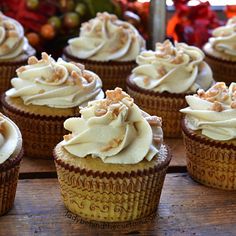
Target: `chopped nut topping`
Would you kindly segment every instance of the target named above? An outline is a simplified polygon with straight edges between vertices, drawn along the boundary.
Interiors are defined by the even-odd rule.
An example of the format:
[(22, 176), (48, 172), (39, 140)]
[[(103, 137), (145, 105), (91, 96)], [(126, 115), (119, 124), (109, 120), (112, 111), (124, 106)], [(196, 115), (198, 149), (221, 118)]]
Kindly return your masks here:
[(19, 67), (16, 71), (17, 73), (21, 73), (26, 70), (26, 67), (24, 66)]
[(66, 134), (68, 135), (64, 135), (63, 137), (65, 141), (69, 141), (72, 137), (73, 139), (73, 135), (71, 134)]
[(143, 79), (143, 81), (146, 86), (150, 84), (150, 78), (146, 77)]
[(38, 63), (38, 59), (34, 56), (30, 56), (32, 57), (29, 57), (28, 62), (29, 65), (33, 65)]
[(236, 109), (236, 101), (232, 101), (231, 103), (231, 107), (232, 109)]
[(160, 66), (157, 70), (158, 74), (161, 76), (163, 76), (167, 73), (164, 66)]
[(105, 115), (107, 112), (107, 111), (108, 110), (104, 109), (100, 108), (102, 109), (97, 109), (95, 112), (95, 116), (99, 116), (97, 117)]
[(44, 61), (47, 62), (49, 61), (49, 56), (46, 52), (42, 52), (41, 56)]
[(108, 90), (106, 91), (106, 95), (107, 99), (108, 99), (115, 102), (121, 101), (122, 99), (126, 97), (129, 98), (131, 97), (120, 88), (118, 87), (116, 88), (114, 89), (116, 90)]
[(102, 152), (104, 152), (108, 151), (113, 148), (118, 147), (122, 140), (118, 139), (114, 139), (108, 143), (108, 145), (102, 148), (101, 149)]
[(211, 110), (218, 112), (220, 112), (224, 110), (223, 106), (222, 105), (222, 104), (217, 101), (214, 101), (213, 105), (212, 106)]
[(73, 64), (76, 66), (81, 70), (83, 71), (85, 68), (85, 66), (83, 64), (74, 62), (72, 61), (69, 62)]

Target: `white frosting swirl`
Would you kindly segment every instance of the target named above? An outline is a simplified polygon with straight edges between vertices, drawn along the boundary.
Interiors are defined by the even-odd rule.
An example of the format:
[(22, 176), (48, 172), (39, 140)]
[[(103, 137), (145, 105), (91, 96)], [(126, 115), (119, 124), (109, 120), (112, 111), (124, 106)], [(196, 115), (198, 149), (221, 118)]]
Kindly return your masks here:
[(161, 126), (160, 119), (156, 117), (151, 117), (145, 113), (143, 117), (142, 111), (135, 105), (130, 97), (119, 88), (116, 88), (114, 91), (110, 90), (106, 91), (107, 98), (102, 100), (89, 102), (88, 106), (82, 109), (81, 110), (81, 118), (70, 118), (65, 121), (64, 125), (65, 129), (69, 130), (73, 134), (65, 135), (62, 144), (69, 153), (81, 158), (91, 154), (92, 156), (101, 158), (104, 163), (125, 164), (134, 164), (146, 159), (150, 161), (158, 152), (163, 136)]
[(84, 23), (81, 28), (79, 37), (74, 38), (69, 40), (69, 53), (78, 58), (83, 59), (89, 59), (97, 61), (129, 61), (134, 60), (141, 50), (145, 48), (145, 42), (136, 29), (130, 23), (118, 20), (116, 16), (105, 13), (98, 13), (96, 18), (92, 19), (88, 22)]
[(4, 60), (13, 59), (20, 55), (21, 54), (29, 47), (27, 39), (24, 36), (24, 32), (23, 28), (21, 24), (15, 20), (4, 15), (0, 12), (0, 60)]
[(56, 61), (45, 53), (42, 53), (42, 59), (38, 61), (36, 57), (31, 57), (28, 62), (29, 65), (21, 67), (17, 70), (17, 78), (13, 78), (11, 81), (13, 88), (7, 91), (5, 95), (12, 97), (21, 97), (23, 100), (25, 105), (31, 104), (36, 105), (45, 105), (50, 107), (63, 108), (69, 108), (87, 104), (88, 101), (95, 99), (102, 99), (104, 96), (102, 89), (102, 83), (99, 77), (94, 73), (88, 70), (84, 70), (83, 65), (66, 62), (60, 58)]
[(236, 58), (236, 17), (232, 17), (234, 18), (229, 19), (226, 25), (217, 28), (212, 32), (213, 38), (212, 36), (209, 40), (209, 42), (214, 49), (219, 52), (233, 57)]
[(236, 138), (236, 83), (232, 83), (229, 88), (224, 84), (226, 83), (217, 83), (206, 92), (199, 90), (197, 95), (190, 96), (186, 96), (186, 100), (189, 106), (190, 107), (185, 108), (180, 111), (187, 114), (186, 119), (187, 119), (189, 128), (193, 130), (202, 130), (202, 134), (212, 139), (217, 140), (231, 140)]
[(4, 116), (0, 113), (0, 164), (4, 163), (14, 152), (17, 146), (19, 141), (22, 142), (21, 140), (21, 136), (19, 131), (15, 124), (10, 120)]
[(175, 43), (175, 47), (168, 39), (162, 44), (157, 42), (155, 51), (144, 51), (137, 57), (136, 61), (138, 65), (132, 72), (131, 78), (138, 87), (157, 92), (162, 92), (167, 91), (171, 93), (189, 93), (196, 92), (197, 89), (201, 88), (206, 89), (210, 87), (213, 81), (212, 72), (208, 64), (203, 61), (204, 57), (204, 53), (198, 48), (181, 43)]

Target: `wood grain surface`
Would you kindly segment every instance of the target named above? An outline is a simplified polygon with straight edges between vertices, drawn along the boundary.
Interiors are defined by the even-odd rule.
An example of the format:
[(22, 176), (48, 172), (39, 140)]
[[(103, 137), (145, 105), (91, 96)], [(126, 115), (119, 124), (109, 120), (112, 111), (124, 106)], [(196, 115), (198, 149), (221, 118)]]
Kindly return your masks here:
[(227, 236), (236, 235), (236, 192), (230, 192), (208, 188), (201, 185), (191, 180), (187, 174), (167, 174), (162, 194), (160, 205), (156, 215), (138, 221), (119, 224), (104, 224), (84, 221), (68, 212), (61, 201), (57, 179), (42, 179), (20, 180), (19, 183), (14, 208), (5, 216), (0, 218), (0, 235), (103, 235), (171, 235), (175, 236), (182, 235), (203, 235), (212, 236), (221, 235)]

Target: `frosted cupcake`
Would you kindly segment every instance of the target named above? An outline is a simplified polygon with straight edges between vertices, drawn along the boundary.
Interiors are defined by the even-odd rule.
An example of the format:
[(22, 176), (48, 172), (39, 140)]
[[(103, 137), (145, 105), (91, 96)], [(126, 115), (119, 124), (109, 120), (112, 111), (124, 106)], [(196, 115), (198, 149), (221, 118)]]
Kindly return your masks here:
[(0, 83), (0, 94), (6, 91), (10, 86), (10, 82), (11, 78), (15, 76), (15, 72), (17, 68), (27, 63), (28, 57), (29, 57), (35, 54), (35, 50), (29, 45), (27, 40), (24, 36), (24, 32), (23, 28), (21, 24), (15, 20), (4, 15), (0, 11), (0, 76), (1, 74)]
[(236, 72), (236, 17), (229, 19), (226, 25), (216, 28), (212, 33), (213, 36), (209, 39), (209, 41), (203, 48), (206, 55), (206, 60), (212, 68), (213, 72), (214, 79), (219, 82), (223, 81), (227, 83), (228, 85), (232, 82), (236, 82), (235, 76)]
[(68, 63), (60, 59), (56, 61), (45, 53), (42, 53), (42, 59), (39, 60), (35, 57), (31, 57), (28, 62), (28, 65), (20, 67), (17, 71), (17, 77), (11, 80), (12, 88), (6, 92), (5, 96), (2, 98), (3, 110), (20, 128), (24, 140), (25, 148), (25, 155), (35, 157), (48, 158), (52, 156), (52, 150), (56, 144), (61, 140), (61, 137), (64, 133), (63, 124), (64, 120), (70, 117), (79, 115), (79, 106), (86, 105), (88, 101), (104, 98), (104, 94), (101, 88), (102, 83), (99, 77), (94, 73), (84, 69), (84, 65), (78, 64)]
[(133, 69), (131, 76), (128, 77), (127, 82), (127, 91), (132, 96), (139, 107), (143, 110), (152, 115), (156, 115), (162, 117), (163, 121), (163, 129), (166, 137), (177, 137), (181, 136), (181, 120), (182, 116), (179, 110), (186, 106), (185, 95), (196, 92), (197, 89), (202, 88), (206, 89), (209, 88), (213, 81), (212, 76), (212, 72), (208, 65), (204, 61), (204, 53), (198, 48), (189, 46), (183, 43), (177, 43), (173, 46), (170, 41), (167, 40), (163, 43), (156, 43), (156, 51), (143, 51), (137, 58), (137, 67)]
[(136, 29), (130, 23), (119, 20), (116, 16), (105, 12), (103, 13), (98, 13), (96, 18), (92, 19), (88, 22), (82, 24), (79, 37), (68, 40), (69, 45), (64, 50), (64, 57), (66, 60), (78, 62), (84, 64), (89, 69), (93, 71), (99, 75), (103, 82), (104, 90), (114, 88), (117, 86), (125, 88), (125, 80), (135, 66), (136, 65), (135, 60), (136, 56), (145, 48), (145, 42)]
[(0, 216), (6, 214), (12, 207), (14, 202), (17, 184), (19, 172), (20, 163), (23, 155), (21, 134), (18, 128), (11, 120), (4, 116), (0, 112)]
[(163, 136), (161, 126), (161, 119), (155, 116), (150, 116), (146, 113), (142, 112), (129, 96), (119, 88), (106, 91), (106, 98), (102, 100), (90, 102), (87, 107), (81, 109), (81, 118), (71, 118), (65, 121), (64, 127), (72, 133), (64, 136), (64, 140), (57, 145), (54, 151), (55, 162), (62, 195), (65, 206), (72, 212), (90, 220), (112, 222), (132, 220), (146, 216), (156, 211), (159, 201), (165, 175), (170, 159), (170, 154), (166, 147), (162, 142)]
[(186, 149), (187, 167), (189, 173), (193, 179), (205, 185), (217, 188), (231, 190), (236, 190), (236, 83), (232, 83), (229, 88), (222, 82), (216, 84), (206, 92), (202, 90), (198, 90), (197, 94), (192, 96), (186, 96), (186, 99), (189, 106), (181, 110), (186, 116), (182, 123), (184, 140)]

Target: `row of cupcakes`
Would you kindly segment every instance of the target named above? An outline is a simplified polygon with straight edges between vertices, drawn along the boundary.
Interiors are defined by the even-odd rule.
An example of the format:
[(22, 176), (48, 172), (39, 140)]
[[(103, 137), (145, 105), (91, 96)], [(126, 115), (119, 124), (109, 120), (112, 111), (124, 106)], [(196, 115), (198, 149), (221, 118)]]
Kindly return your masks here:
[[(73, 61), (77, 63), (82, 63), (87, 69), (96, 73), (102, 79), (104, 91), (118, 86), (129, 92), (134, 98), (136, 103), (144, 110), (153, 115), (157, 115), (163, 118), (163, 126), (166, 137), (181, 137), (181, 131), (180, 121), (183, 117), (179, 110), (187, 105), (185, 101), (185, 96), (194, 93), (199, 89), (208, 89), (214, 81), (213, 77), (218, 81), (226, 81), (228, 85), (234, 80), (234, 71), (236, 58), (236, 54), (234, 46), (236, 18), (230, 19), (225, 26), (220, 27), (213, 31), (213, 36), (205, 46), (204, 51), (207, 56), (206, 60), (213, 69), (214, 77), (210, 68), (204, 60), (205, 56), (203, 52), (198, 48), (189, 46), (183, 43), (177, 43), (173, 46), (170, 41), (166, 41), (162, 44), (157, 42), (155, 51), (145, 50), (145, 42), (136, 29), (129, 23), (119, 20), (115, 15), (111, 15), (106, 13), (98, 13), (96, 17), (88, 22), (82, 24), (79, 37), (68, 40), (69, 45), (64, 50), (62, 57), (65, 61)], [(26, 59), (35, 52), (28, 44), (26, 39), (23, 36), (23, 29), (21, 25), (14, 20), (2, 15), (0, 20), (2, 27), (2, 39), (0, 42), (0, 65), (2, 81), (5, 85), (0, 86), (0, 91), (3, 92), (9, 88), (11, 78), (15, 75), (15, 69), (22, 65), (26, 65)]]
[[(106, 99), (102, 99), (104, 95), (101, 89), (102, 84), (100, 78), (92, 72), (85, 69), (81, 64), (69, 63), (61, 59), (55, 60), (43, 52), (41, 61), (32, 56), (26, 66), (20, 67), (17, 71), (18, 78), (12, 79), (13, 88), (6, 92), (2, 99), (4, 112), (15, 121), (22, 131), (26, 153), (31, 157), (52, 155), (52, 149), (61, 140), (64, 133), (63, 124), (65, 120), (65, 128), (73, 133), (65, 137), (63, 143), (58, 145), (54, 152), (57, 169), (63, 197), (66, 205), (70, 210), (86, 218), (107, 221), (122, 221), (142, 217), (154, 211), (157, 207), (166, 170), (170, 157), (168, 151), (162, 141), (161, 123), (159, 117), (150, 117), (136, 106), (131, 98), (120, 89), (106, 92)], [(197, 96), (191, 96), (187, 100), (191, 108), (184, 112), (189, 114), (183, 124), (188, 160), (188, 170), (195, 179), (208, 185), (226, 189), (235, 189), (235, 159), (235, 84), (231, 84), (230, 89), (221, 83), (216, 85), (207, 92), (200, 90)], [(177, 73), (178, 69), (194, 80), (190, 87), (197, 90), (203, 82), (209, 83), (208, 88), (212, 82), (212, 76), (206, 77), (210, 80), (203, 81), (204, 75), (211, 75), (209, 68), (202, 60), (204, 55), (199, 50), (180, 43), (174, 47), (168, 41), (162, 44), (157, 44), (157, 53), (149, 51), (141, 53), (139, 65), (128, 79), (128, 86), (132, 78), (144, 86), (155, 85), (155, 81), (152, 77), (153, 73), (158, 76), (162, 74), (167, 78), (161, 85), (165, 87), (173, 76), (182, 79)], [(19, 153), (15, 154), (15, 147), (7, 144), (9, 129), (9, 119), (2, 117), (2, 126), (1, 147), (9, 148), (14, 153), (7, 152), (1, 163), (2, 170), (12, 171), (11, 167), (15, 167), (17, 174), (18, 162), (12, 160), (19, 159)], [(2, 176), (10, 176), (8, 181), (12, 181), (10, 172), (4, 172)], [(82, 115), (81, 118), (66, 119), (69, 117), (79, 116), (79, 111)], [(145, 74), (140, 73), (150, 71), (150, 78)], [(91, 100), (95, 100), (86, 107), (85, 103)], [(210, 135), (208, 141), (207, 134), (216, 132), (216, 135)], [(158, 71), (152, 70), (156, 62)], [(157, 106), (155, 112), (163, 109)], [(151, 58), (154, 63), (146, 63)], [(160, 60), (166, 67), (159, 65)], [(170, 106), (172, 99), (165, 106)], [(199, 165), (200, 160), (204, 160), (203, 164)], [(175, 73), (171, 73), (171, 67)], [(102, 161), (94, 157), (100, 157)], [(5, 190), (12, 194), (11, 190)], [(76, 158), (76, 156), (87, 158)], [(172, 115), (173, 120), (177, 119)], [(196, 77), (192, 76), (196, 72)], [(225, 118), (229, 118), (225, 123)]]

